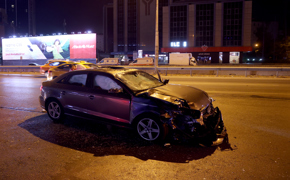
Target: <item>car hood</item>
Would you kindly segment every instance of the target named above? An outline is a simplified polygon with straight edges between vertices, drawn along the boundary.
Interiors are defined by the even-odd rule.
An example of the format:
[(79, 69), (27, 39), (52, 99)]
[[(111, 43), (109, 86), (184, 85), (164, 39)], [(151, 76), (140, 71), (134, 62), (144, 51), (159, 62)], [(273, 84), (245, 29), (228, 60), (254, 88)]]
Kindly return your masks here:
[(170, 84), (166, 84), (166, 85), (159, 87), (153, 88), (149, 90), (148, 91), (148, 95), (152, 97), (167, 101), (172, 103), (176, 103), (175, 99), (181, 99), (186, 100), (191, 109), (194, 109), (199, 110), (206, 106), (211, 102), (209, 97), (207, 93), (199, 89), (190, 86), (178, 85)]

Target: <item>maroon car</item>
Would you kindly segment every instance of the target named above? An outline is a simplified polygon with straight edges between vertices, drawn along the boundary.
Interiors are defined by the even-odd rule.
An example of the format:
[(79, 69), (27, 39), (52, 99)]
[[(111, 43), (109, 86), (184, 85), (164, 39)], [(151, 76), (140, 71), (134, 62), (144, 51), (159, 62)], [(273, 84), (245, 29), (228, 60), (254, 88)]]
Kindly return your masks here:
[(41, 94), (39, 98), (41, 107), (45, 109), (52, 120), (57, 121), (61, 121), (65, 115), (76, 116), (119, 126), (133, 128), (142, 139), (149, 141), (155, 141), (163, 139), (170, 136), (176, 139), (184, 138), (196, 140), (206, 145), (217, 145), (223, 142), (226, 132), (221, 113), (218, 107), (214, 107), (211, 99), (207, 93), (194, 87), (178, 85), (168, 84), (168, 79), (164, 82), (145, 72), (136, 69), (114, 68), (101, 68), (99, 69), (90, 69), (73, 71), (59, 76), (53, 80), (43, 82), (41, 88)]

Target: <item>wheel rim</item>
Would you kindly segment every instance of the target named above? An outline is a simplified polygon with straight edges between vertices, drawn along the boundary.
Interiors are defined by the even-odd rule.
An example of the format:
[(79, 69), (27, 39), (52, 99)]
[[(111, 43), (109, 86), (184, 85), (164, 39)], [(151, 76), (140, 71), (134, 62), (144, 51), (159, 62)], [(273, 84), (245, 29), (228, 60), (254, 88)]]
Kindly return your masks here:
[(61, 109), (59, 105), (57, 104), (59, 103), (54, 102), (50, 102), (48, 106), (48, 112), (51, 117), (55, 119), (58, 119), (60, 117), (61, 113)]
[(137, 125), (137, 131), (140, 136), (144, 139), (150, 141), (155, 140), (159, 137), (160, 133), (160, 129), (158, 124), (153, 120), (148, 118), (146, 118), (141, 120), (140, 120), (138, 124)]

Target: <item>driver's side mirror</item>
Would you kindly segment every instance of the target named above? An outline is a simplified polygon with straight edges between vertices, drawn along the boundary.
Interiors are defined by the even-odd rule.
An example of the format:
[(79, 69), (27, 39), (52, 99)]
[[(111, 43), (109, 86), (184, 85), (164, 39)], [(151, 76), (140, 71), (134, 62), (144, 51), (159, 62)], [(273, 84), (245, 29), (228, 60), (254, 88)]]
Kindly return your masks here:
[(168, 84), (169, 80), (170, 79), (165, 79), (163, 82), (164, 85)]
[(111, 93), (119, 93), (123, 92), (123, 89), (122, 88), (118, 89), (116, 88), (112, 88), (111, 90), (110, 88), (108, 92)]

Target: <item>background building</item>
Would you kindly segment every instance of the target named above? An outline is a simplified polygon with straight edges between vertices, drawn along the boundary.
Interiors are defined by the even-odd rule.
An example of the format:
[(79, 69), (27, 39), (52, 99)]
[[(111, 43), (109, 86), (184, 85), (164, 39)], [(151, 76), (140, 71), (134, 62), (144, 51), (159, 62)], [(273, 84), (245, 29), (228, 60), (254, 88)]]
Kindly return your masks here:
[(105, 5), (103, 9), (103, 18), (104, 18), (103, 23), (104, 25), (103, 24), (104, 31), (103, 29), (104, 37), (104, 52), (107, 53), (113, 52), (114, 45), (113, 42), (113, 4), (107, 4), (109, 5)]
[(4, 32), (3, 36), (7, 37), (15, 35), (17, 36), (24, 35), (35, 35), (35, 4), (34, 0), (2, 0), (0, 3), (0, 8), (2, 9), (0, 13), (2, 16), (2, 24), (4, 27)]
[[(252, 0), (222, 0), (218, 1), (212, 0), (205, 1), (197, 0), (159, 0), (159, 41), (161, 53), (182, 52), (192, 53), (195, 58), (201, 63), (238, 63), (242, 62), (243, 52), (252, 51), (251, 36), (252, 4)], [(139, 1), (133, 0), (114, 0), (113, 6), (114, 10), (114, 54), (122, 54), (132, 56), (134, 51), (143, 50), (144, 55), (154, 54), (155, 42), (155, 30), (156, 0), (143, 0)], [(169, 60), (164, 58), (159, 60), (165, 62)]]

